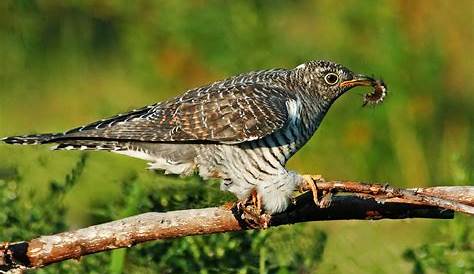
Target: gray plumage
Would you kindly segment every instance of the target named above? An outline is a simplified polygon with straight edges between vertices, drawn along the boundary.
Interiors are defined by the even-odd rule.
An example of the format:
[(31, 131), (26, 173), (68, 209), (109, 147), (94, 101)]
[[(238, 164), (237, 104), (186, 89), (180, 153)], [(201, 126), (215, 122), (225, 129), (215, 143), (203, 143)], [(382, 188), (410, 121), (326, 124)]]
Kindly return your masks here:
[(143, 159), (149, 161), (149, 168), (163, 170), (167, 173), (186, 175), (196, 172), (204, 178), (218, 178), (222, 180), (221, 188), (235, 194), (239, 199), (244, 200), (255, 190), (261, 197), (266, 212), (271, 214), (284, 211), (287, 207), (292, 193), (298, 185), (302, 183), (302, 177), (296, 173), (286, 170), (285, 165), (288, 159), (310, 139), (333, 102), (346, 91), (356, 85), (366, 85), (369, 78), (354, 74), (343, 66), (327, 61), (312, 61), (291, 69), (276, 69), (246, 73), (188, 91), (181, 96), (122, 114), (61, 133), (6, 137), (3, 142), (14, 144), (37, 144), (56, 143), (55, 149), (105, 150)]

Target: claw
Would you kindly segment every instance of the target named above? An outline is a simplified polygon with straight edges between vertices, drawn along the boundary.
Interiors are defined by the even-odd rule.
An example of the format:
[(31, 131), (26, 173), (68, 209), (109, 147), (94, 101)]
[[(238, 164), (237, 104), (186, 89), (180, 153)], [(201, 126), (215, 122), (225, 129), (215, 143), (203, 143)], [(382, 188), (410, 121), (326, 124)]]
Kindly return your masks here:
[(322, 199), (320, 201), (320, 207), (323, 208), (328, 208), (331, 204), (333, 193), (331, 192), (323, 191), (322, 195)]
[(263, 229), (268, 228), (271, 219), (271, 215), (262, 212), (262, 197), (256, 191), (252, 191), (252, 192), (248, 198), (242, 201), (238, 201), (236, 206), (242, 214), (241, 219), (245, 221), (249, 227), (255, 228), (259, 228)]

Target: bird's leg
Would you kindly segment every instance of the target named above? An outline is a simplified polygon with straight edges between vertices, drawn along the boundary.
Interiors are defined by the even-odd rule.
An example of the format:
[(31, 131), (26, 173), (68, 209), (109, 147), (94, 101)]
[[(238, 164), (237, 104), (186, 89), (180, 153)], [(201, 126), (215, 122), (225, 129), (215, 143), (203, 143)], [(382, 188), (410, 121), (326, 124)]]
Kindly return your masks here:
[(264, 214), (261, 212), (263, 211), (262, 206), (262, 196), (255, 191), (253, 192), (252, 193), (252, 202), (255, 208), (256, 212), (256, 213), (260, 214)]
[(271, 217), (272, 216), (266, 213), (263, 213), (262, 202), (262, 196), (259, 194), (255, 192), (255, 206), (256, 212), (258, 216), (258, 223), (261, 229), (262, 228), (268, 228), (270, 221)]
[(300, 192), (311, 191), (313, 196), (313, 200), (314, 202), (318, 207), (325, 208), (329, 207), (330, 203), (331, 203), (332, 193), (326, 191), (322, 191), (321, 196), (319, 196), (319, 191), (317, 187), (317, 183), (320, 182), (325, 182), (324, 178), (320, 175), (302, 175), (303, 181), (301, 185), (300, 183), (299, 190)]
[(316, 176), (310, 175), (302, 175), (303, 181), (301, 185), (300, 183), (299, 190), (300, 192), (311, 191), (313, 196), (313, 200), (316, 205), (320, 207), (320, 200), (318, 196), (318, 190), (316, 182), (318, 182), (322, 180), (324, 180), (321, 175), (314, 175)]

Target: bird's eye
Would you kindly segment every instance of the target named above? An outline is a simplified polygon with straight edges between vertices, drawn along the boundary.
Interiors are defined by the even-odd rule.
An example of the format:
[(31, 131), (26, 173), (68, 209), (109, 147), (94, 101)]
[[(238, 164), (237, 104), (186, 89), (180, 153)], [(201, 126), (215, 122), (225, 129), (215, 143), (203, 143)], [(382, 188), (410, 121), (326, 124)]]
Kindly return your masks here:
[(327, 84), (332, 85), (336, 84), (338, 82), (339, 78), (337, 74), (333, 73), (329, 73), (325, 75), (324, 79)]

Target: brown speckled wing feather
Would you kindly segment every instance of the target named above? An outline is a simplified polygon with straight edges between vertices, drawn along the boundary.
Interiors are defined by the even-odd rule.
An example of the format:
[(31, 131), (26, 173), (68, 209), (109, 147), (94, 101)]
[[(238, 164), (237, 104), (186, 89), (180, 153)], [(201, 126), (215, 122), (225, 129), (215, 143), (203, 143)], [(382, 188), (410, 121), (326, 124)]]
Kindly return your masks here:
[(229, 143), (237, 143), (262, 138), (285, 126), (288, 120), (287, 101), (294, 98), (294, 95), (280, 88), (266, 86), (259, 84), (251, 84), (238, 83), (229, 85), (213, 85), (189, 91), (182, 96), (174, 99), (96, 122), (86, 126), (74, 129), (55, 139), (96, 139), (119, 140), (130, 140), (152, 142), (176, 142), (205, 141)]

